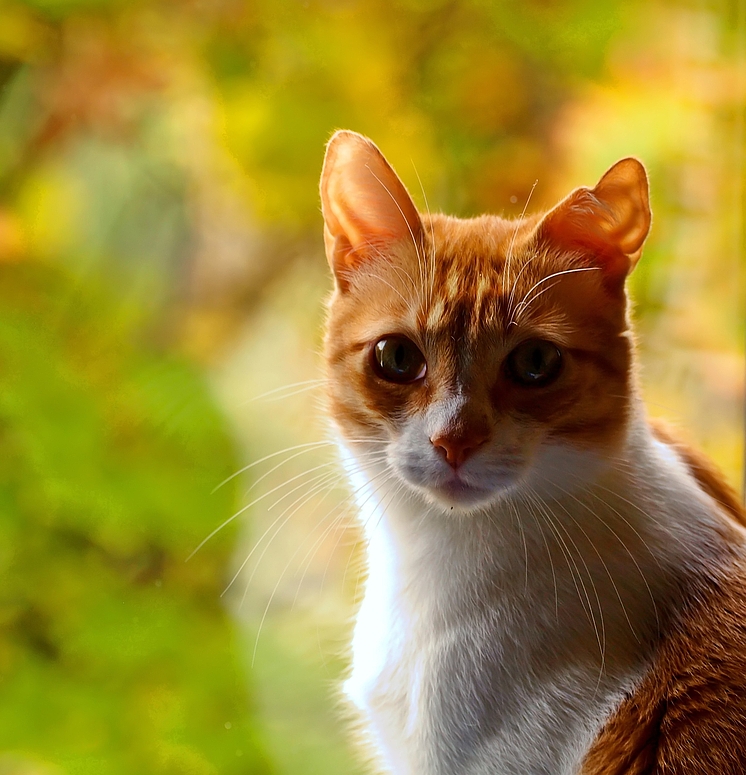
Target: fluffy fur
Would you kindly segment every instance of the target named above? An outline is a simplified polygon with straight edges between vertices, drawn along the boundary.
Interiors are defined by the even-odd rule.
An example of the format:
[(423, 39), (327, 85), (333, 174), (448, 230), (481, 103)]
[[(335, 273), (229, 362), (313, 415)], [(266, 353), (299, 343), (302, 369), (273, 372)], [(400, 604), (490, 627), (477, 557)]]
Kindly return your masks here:
[[(468, 220), (418, 213), (403, 185), (373, 143), (353, 132), (339, 132), (329, 143), (321, 185), (327, 255), (335, 277), (326, 341), (329, 404), (366, 532), (368, 575), (353, 642), (353, 667), (346, 687), (383, 769), (397, 775), (545, 775), (746, 772), (746, 677), (743, 515), (736, 499), (707, 462), (648, 423), (638, 389), (623, 281), (639, 257), (650, 223), (645, 169), (631, 158), (615, 164), (593, 189), (578, 189), (548, 213), (510, 222), (491, 215)], [(506, 366), (517, 347), (532, 340), (551, 342), (563, 355), (559, 377), (539, 386), (519, 384)], [(425, 358), (424, 376), (402, 383), (383, 378), (371, 364), (376, 343), (394, 335), (406, 337)]]

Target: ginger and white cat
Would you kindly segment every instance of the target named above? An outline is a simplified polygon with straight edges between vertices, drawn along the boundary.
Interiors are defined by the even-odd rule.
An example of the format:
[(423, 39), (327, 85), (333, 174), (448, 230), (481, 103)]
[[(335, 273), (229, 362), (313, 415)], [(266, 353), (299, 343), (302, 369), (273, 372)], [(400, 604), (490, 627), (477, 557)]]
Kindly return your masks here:
[(343, 130), (329, 142), (321, 182), (326, 251), (335, 279), (325, 346), (330, 410), (366, 529), (368, 576), (354, 634), (352, 672), (345, 686), (383, 771), (404, 775), (536, 775), (746, 772), (746, 544), (743, 513), (734, 494), (706, 461), (649, 422), (639, 393), (624, 285), (649, 231), (648, 183), (643, 166), (631, 157), (615, 164), (593, 189), (579, 188), (549, 212), (512, 221), (488, 215), (467, 220), (419, 213), (402, 183), (371, 140)]

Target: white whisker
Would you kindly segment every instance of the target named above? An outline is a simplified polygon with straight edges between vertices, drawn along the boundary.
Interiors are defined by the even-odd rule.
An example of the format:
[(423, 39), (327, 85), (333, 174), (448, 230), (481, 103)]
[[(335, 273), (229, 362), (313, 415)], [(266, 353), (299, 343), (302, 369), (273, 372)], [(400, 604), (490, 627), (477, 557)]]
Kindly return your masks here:
[[(258, 401), (272, 397), (279, 393), (286, 391), (293, 390), (289, 395), (293, 395), (311, 389), (325, 383), (326, 379), (318, 378), (317, 379), (307, 380), (288, 384), (262, 393), (247, 400), (245, 404)], [(287, 397), (283, 394), (282, 398)]]
[[(264, 609), (259, 625), (252, 654), (252, 660), (251, 665), (254, 666), (259, 640), (266, 618), (278, 589), (292, 562), (300, 550), (300, 546), (285, 566), (275, 585), (268, 601)], [(251, 577), (244, 593), (244, 599), (251, 580)]]
[(504, 275), (507, 281), (513, 257), (513, 250), (516, 238), (522, 222), (535, 189), (538, 184), (538, 179), (536, 179), (529, 192), (520, 215), (516, 222), (515, 228), (512, 233), (506, 256), (505, 268)]
[(418, 244), (413, 231), (399, 203), (383, 182), (372, 170), (366, 163), (366, 167), (374, 178), (376, 179), (389, 196), (399, 211), (408, 229), (418, 260), (421, 260), (420, 251)]
[(428, 200), (421, 178), (412, 159), (412, 164), (421, 190), (430, 224), (431, 250), (426, 253), (426, 258), (429, 258), (429, 282), (425, 285), (426, 297), (426, 303), (429, 308), (432, 304), (432, 296), (434, 289), (434, 278), (436, 251), (436, 244), (434, 228), (434, 224), (429, 206)]
[[(583, 590), (583, 595), (587, 604), (587, 612), (593, 627), (598, 644), (601, 659), (598, 680), (596, 687), (597, 692), (601, 680), (605, 664), (606, 648), (606, 636), (602, 605), (592, 575), (583, 555), (569, 532), (558, 519), (553, 519), (551, 511), (540, 497), (534, 493), (533, 497), (540, 510), (545, 517), (550, 528), (554, 530), (557, 538), (565, 548), (576, 571), (578, 580)], [(584, 567), (598, 607), (600, 622), (600, 626), (597, 622), (592, 603), (580, 570), (573, 557), (572, 553), (559, 532), (560, 527), (575, 549), (579, 559)]]
[(267, 455), (243, 467), (225, 479), (212, 490), (211, 494), (213, 494), (226, 484), (238, 476), (247, 471), (268, 460), (289, 452), (302, 448), (321, 448), (325, 446), (334, 446), (334, 441), (324, 441), (322, 442), (312, 442), (295, 445)]
[(549, 280), (561, 276), (583, 272), (594, 271), (598, 271), (599, 267), (581, 267), (554, 272), (538, 281), (528, 290), (521, 301), (517, 306), (511, 320), (515, 320), (521, 313), (522, 308), (528, 305), (532, 299), (527, 301), (530, 294), (538, 287)]

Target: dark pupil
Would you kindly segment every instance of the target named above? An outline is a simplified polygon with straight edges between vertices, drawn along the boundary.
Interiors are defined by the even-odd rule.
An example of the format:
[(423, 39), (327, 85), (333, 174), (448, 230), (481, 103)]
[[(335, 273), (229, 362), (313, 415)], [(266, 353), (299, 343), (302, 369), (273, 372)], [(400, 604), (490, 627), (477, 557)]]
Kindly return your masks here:
[(385, 342), (383, 349), (382, 367), (386, 370), (390, 370), (395, 376), (405, 377), (409, 376), (408, 372), (414, 369), (415, 365), (411, 347), (407, 347), (403, 342), (392, 341), (390, 340)]
[(375, 347), (375, 358), (380, 376), (391, 381), (404, 382), (415, 380), (420, 374), (424, 361), (423, 357), (414, 344), (405, 339), (393, 338), (379, 341)]
[(508, 365), (509, 373), (514, 380), (525, 385), (543, 385), (548, 383), (558, 376), (561, 366), (561, 355), (556, 346), (549, 342), (540, 340), (528, 342), (518, 346), (509, 356)]
[(541, 347), (535, 347), (530, 354), (529, 363), (529, 371), (531, 376), (537, 378), (541, 376), (546, 369), (546, 353)]

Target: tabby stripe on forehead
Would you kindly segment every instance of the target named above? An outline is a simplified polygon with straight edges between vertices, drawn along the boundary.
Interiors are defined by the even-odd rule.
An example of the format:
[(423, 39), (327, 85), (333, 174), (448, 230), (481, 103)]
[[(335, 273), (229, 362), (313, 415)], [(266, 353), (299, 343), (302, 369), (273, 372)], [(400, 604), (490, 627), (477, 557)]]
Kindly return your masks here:
[(493, 294), (482, 296), (475, 300), (464, 294), (457, 297), (442, 297), (436, 300), (428, 312), (418, 315), (419, 321), (426, 317), (426, 326), (429, 333), (434, 336), (443, 335), (460, 340), (467, 336), (471, 337), (495, 325), (499, 311), (506, 303), (505, 296), (495, 291)]

